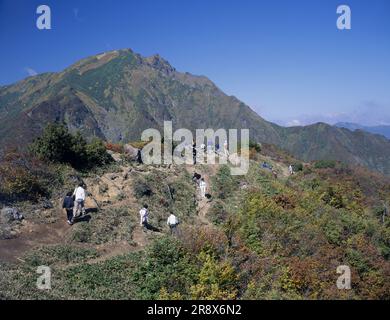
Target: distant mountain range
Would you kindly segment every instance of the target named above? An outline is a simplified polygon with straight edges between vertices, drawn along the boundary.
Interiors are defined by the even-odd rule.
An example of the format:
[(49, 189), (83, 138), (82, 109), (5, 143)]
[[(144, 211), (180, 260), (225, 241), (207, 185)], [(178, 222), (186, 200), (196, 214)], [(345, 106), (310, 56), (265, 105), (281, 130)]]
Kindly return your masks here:
[(191, 130), (199, 128), (222, 128), (249, 129), (253, 140), (274, 144), (290, 152), (296, 157), (306, 161), (322, 159), (332, 159), (365, 166), (386, 174), (390, 174), (390, 141), (384, 137), (361, 131), (353, 131), (320, 123), (308, 126), (286, 128), (267, 121), (262, 118), (246, 105), (233, 96), (228, 96), (206, 77), (177, 72), (168, 62), (158, 55), (143, 57), (129, 49), (123, 49), (104, 53), (81, 60), (60, 73), (46, 73), (24, 79), (16, 84), (0, 87), (0, 145), (3, 149), (7, 145), (26, 145), (38, 136), (47, 123), (57, 121), (65, 121), (72, 131), (79, 130), (87, 137), (96, 136), (109, 141), (117, 141), (121, 137), (125, 140), (139, 140), (143, 130), (147, 128), (162, 128), (163, 120), (172, 120), (175, 128), (187, 128)]
[(375, 134), (379, 134), (384, 136), (390, 139), (390, 125), (370, 126), (364, 126), (359, 124), (347, 122), (340, 122), (335, 124), (335, 126), (342, 128), (346, 128), (353, 131), (357, 130), (361, 130)]

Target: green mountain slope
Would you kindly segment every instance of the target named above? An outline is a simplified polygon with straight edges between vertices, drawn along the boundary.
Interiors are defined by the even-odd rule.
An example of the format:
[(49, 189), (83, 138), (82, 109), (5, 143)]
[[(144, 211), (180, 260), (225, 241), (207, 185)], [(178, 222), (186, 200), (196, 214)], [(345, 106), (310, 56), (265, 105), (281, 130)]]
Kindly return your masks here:
[(71, 130), (80, 130), (85, 136), (96, 136), (115, 142), (121, 137), (125, 140), (139, 140), (143, 130), (147, 128), (161, 128), (163, 120), (172, 120), (175, 128), (187, 128), (193, 130), (199, 128), (246, 128), (250, 129), (252, 139), (277, 145), (284, 148), (302, 160), (325, 159), (330, 158), (363, 165), (390, 175), (390, 141), (368, 133), (349, 131), (321, 124), (306, 127), (284, 128), (266, 121), (243, 103), (234, 97), (226, 95), (213, 83), (205, 77), (178, 72), (166, 61), (158, 55), (146, 58), (127, 49), (105, 53), (84, 59), (59, 73), (49, 73), (28, 78), (13, 85), (0, 88), (0, 145), (25, 145), (41, 132), (48, 122), (65, 121)]

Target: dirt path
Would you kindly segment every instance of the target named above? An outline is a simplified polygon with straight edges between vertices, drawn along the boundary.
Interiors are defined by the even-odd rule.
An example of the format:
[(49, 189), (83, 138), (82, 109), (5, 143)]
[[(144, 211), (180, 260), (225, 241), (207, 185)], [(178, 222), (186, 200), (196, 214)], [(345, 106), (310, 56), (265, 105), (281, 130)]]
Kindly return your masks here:
[[(207, 198), (202, 198), (200, 194), (200, 190), (198, 185), (196, 188), (197, 210), (197, 217), (199, 222), (203, 225), (211, 226), (213, 225), (207, 217), (207, 214), (211, 206), (211, 200)], [(210, 193), (210, 189), (211, 183), (209, 174), (208, 174), (204, 172), (198, 168), (196, 168), (193, 166), (189, 166), (188, 165), (187, 170), (192, 176), (196, 171), (198, 173), (204, 178), (207, 185), (206, 194)], [(215, 168), (213, 168), (212, 172), (215, 173)]]
[[(56, 245), (66, 244), (69, 239), (69, 235), (72, 231), (72, 227), (67, 224), (63, 210), (58, 207), (48, 211), (43, 215), (50, 218), (54, 223), (46, 223), (50, 219), (42, 218), (28, 218), (22, 222), (18, 229), (17, 236), (11, 239), (0, 240), (0, 262), (6, 262), (13, 263), (23, 261), (22, 258), (28, 251), (41, 246)], [(137, 205), (137, 201), (128, 190), (133, 189), (132, 178), (123, 178), (122, 174), (117, 174), (119, 177), (115, 179), (110, 178), (112, 174), (107, 174), (98, 178), (98, 182), (91, 179), (90, 184), (95, 186), (92, 190), (92, 197), (88, 197), (90, 201), (86, 201), (86, 208), (94, 204), (103, 209), (107, 205), (112, 207), (123, 206), (133, 207)], [(97, 263), (119, 255), (145, 248), (150, 241), (147, 234), (137, 225), (133, 231), (132, 236), (133, 243), (123, 242), (106, 244), (99, 246), (90, 245), (89, 247), (97, 249), (101, 256), (86, 263)], [(211, 206), (211, 202), (208, 198), (201, 199), (199, 187), (197, 190), (197, 224), (212, 226), (213, 224), (207, 219), (207, 214)], [(99, 196), (98, 184), (102, 183), (108, 184), (109, 189), (107, 193), (109, 199), (116, 199), (116, 195), (121, 191), (125, 190), (130, 196), (123, 200), (118, 200), (105, 203), (105, 196)], [(209, 175), (215, 174), (216, 168), (207, 168), (206, 172), (200, 168), (192, 166), (188, 170), (192, 175), (196, 169), (204, 177), (207, 184), (207, 192), (210, 192), (210, 179)], [(132, 168), (131, 170), (140, 174), (142, 168)], [(161, 232), (153, 232), (153, 235), (160, 236)], [(131, 168), (123, 167), (123, 172)], [(100, 202), (98, 206), (96, 199)]]
[(65, 242), (65, 238), (71, 227), (66, 223), (65, 218), (61, 216), (62, 219), (58, 219), (53, 223), (48, 224), (35, 221), (23, 221), (19, 233), (16, 238), (4, 240), (0, 240), (0, 262), (15, 262), (20, 261), (20, 257), (33, 248), (45, 245), (51, 245)]

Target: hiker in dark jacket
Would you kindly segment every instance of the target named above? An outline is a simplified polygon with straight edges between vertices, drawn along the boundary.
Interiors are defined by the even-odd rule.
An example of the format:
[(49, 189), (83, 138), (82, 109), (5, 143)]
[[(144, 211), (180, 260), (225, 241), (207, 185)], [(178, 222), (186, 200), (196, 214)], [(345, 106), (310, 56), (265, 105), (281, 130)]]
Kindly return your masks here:
[(193, 159), (193, 164), (196, 165), (197, 152), (196, 147), (196, 143), (194, 140), (192, 145)]
[(201, 179), (201, 175), (195, 172), (194, 173), (192, 179), (192, 181), (197, 182), (195, 183), (199, 184), (199, 180)]
[(142, 155), (142, 154), (141, 150), (138, 150), (137, 153), (137, 163), (139, 164), (143, 164)]
[(66, 211), (67, 215), (67, 221), (69, 225), (72, 225), (73, 223), (73, 211), (74, 205), (73, 194), (72, 192), (68, 192), (63, 202), (63, 207)]

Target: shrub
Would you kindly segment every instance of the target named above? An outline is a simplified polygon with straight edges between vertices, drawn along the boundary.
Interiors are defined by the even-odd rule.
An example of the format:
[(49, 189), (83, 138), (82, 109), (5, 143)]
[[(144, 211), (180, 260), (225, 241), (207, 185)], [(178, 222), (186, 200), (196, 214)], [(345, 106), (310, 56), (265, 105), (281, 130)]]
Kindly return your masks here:
[(331, 186), (329, 186), (323, 194), (322, 193), (321, 199), (327, 204), (335, 208), (342, 208), (346, 205), (344, 205), (344, 200), (341, 192), (339, 188)]
[[(189, 256), (177, 240), (170, 237), (164, 237), (154, 241), (150, 247), (146, 251), (145, 255), (138, 265), (136, 270), (132, 275), (132, 279), (137, 285), (138, 290), (137, 294), (140, 299), (156, 299), (160, 297), (162, 292), (168, 290), (172, 293), (183, 296), (188, 296), (189, 287), (194, 283), (196, 272), (195, 266), (190, 263)], [(165, 292), (165, 296), (170, 293)]]
[(230, 169), (227, 165), (223, 165), (219, 170), (216, 176), (213, 177), (213, 182), (212, 184), (213, 192), (217, 197), (221, 199), (225, 199), (229, 197), (229, 196), (236, 188), (238, 184), (236, 179), (235, 177), (231, 175)]
[(219, 262), (211, 255), (208, 253), (202, 252), (197, 256), (202, 265), (201, 269), (198, 276), (197, 283), (191, 287), (191, 293), (192, 299), (199, 300), (230, 300), (236, 298), (238, 292), (236, 286), (238, 278), (234, 269), (227, 261)]
[(337, 163), (336, 161), (332, 160), (318, 160), (320, 161), (316, 161), (314, 165), (315, 168), (318, 169), (335, 168)]
[(296, 163), (291, 166), (293, 166), (293, 170), (296, 172), (303, 171), (303, 164), (299, 162)]
[(252, 140), (250, 140), (249, 143), (249, 147), (250, 149), (254, 149), (256, 152), (260, 153), (261, 151), (261, 145), (258, 143)]
[(143, 197), (150, 197), (153, 193), (152, 189), (146, 182), (146, 181), (140, 178), (134, 182), (134, 194), (137, 199), (139, 199)]
[(208, 214), (209, 215), (212, 222), (216, 224), (220, 224), (224, 223), (227, 218), (228, 214), (224, 206), (224, 204), (221, 200), (217, 200), (212, 206), (209, 211)]
[(95, 166), (100, 166), (106, 164), (110, 162), (111, 158), (107, 153), (104, 144), (100, 139), (95, 138), (88, 144), (86, 144), (85, 149), (87, 165), (92, 167)]
[(88, 144), (79, 132), (74, 135), (70, 134), (67, 127), (63, 124), (49, 124), (45, 129), (42, 135), (31, 144), (30, 149), (33, 153), (41, 159), (48, 161), (60, 163), (67, 163), (78, 169), (89, 169), (109, 163), (112, 159), (107, 153), (104, 145), (102, 141), (96, 138), (92, 140), (92, 142)]
[(46, 197), (50, 195), (50, 190), (58, 184), (58, 177), (46, 164), (30, 155), (16, 152), (9, 152), (0, 162), (0, 192), (6, 199), (11, 201), (18, 200), (31, 200), (35, 201), (42, 197)]

